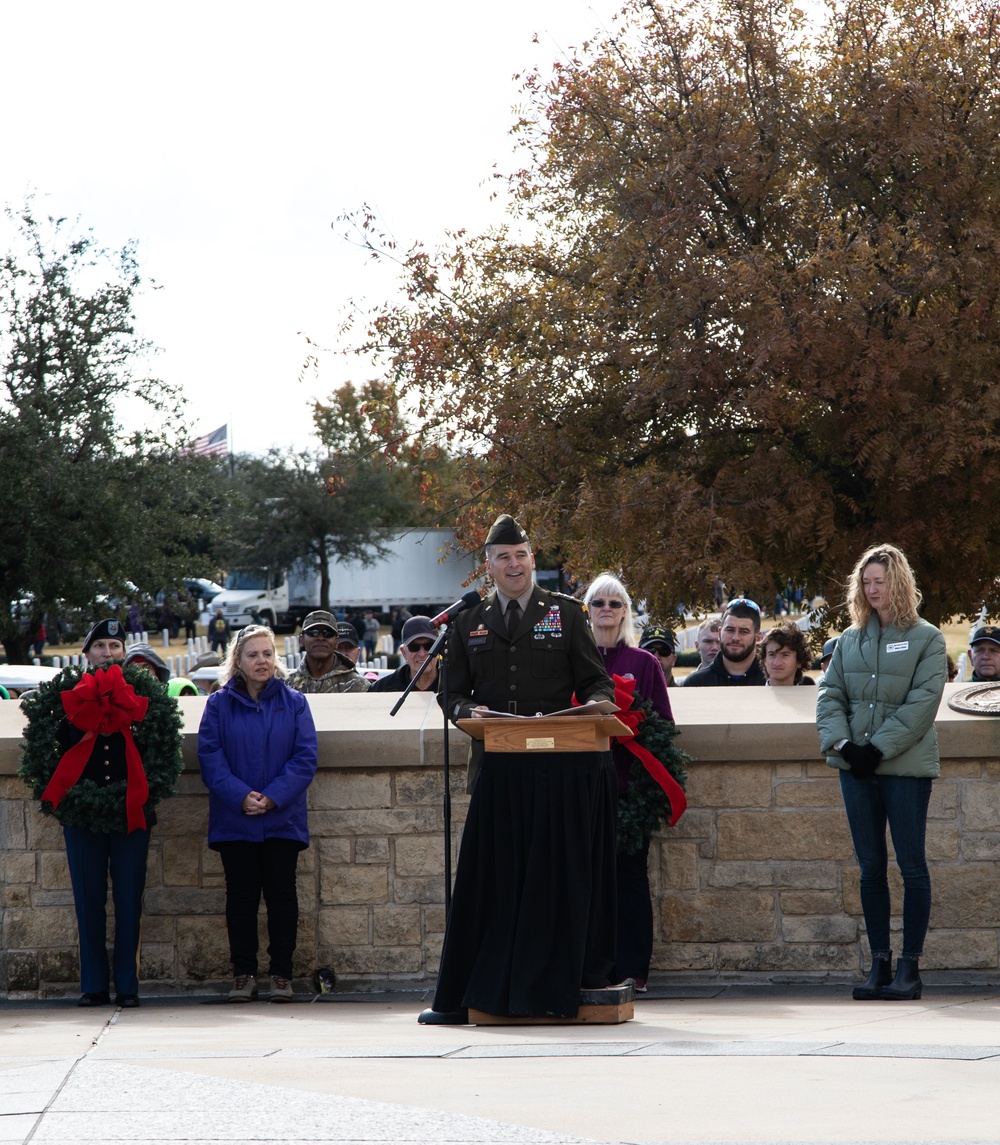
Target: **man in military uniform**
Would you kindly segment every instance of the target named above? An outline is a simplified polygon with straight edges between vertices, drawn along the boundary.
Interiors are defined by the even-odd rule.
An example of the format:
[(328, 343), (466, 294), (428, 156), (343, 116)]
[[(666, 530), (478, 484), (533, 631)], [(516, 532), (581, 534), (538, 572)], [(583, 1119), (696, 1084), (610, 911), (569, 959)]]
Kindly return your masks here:
[(286, 680), (289, 687), (304, 693), (366, 692), (368, 687), (366, 680), (356, 672), (354, 660), (338, 650), (339, 635), (337, 622), (329, 611), (318, 610), (306, 615), (300, 636), (300, 648), (304, 654), (299, 666)]
[[(112, 966), (116, 991), (115, 1005), (138, 1007), (138, 966), (142, 908), (150, 834), (155, 816), (150, 810), (146, 817), (147, 826), (127, 832), (94, 831), (63, 825), (70, 874), (79, 932), (82, 993), (78, 1005), (92, 1007), (110, 1004), (109, 984)], [(127, 779), (124, 737), (120, 731), (98, 736), (81, 777), (102, 786)], [(125, 636), (119, 621), (109, 619), (96, 622), (84, 642), (83, 652), (91, 669), (106, 668), (125, 659)], [(112, 964), (108, 966), (106, 904), (109, 872), (111, 878), (115, 915), (115, 934)], [(85, 734), (65, 719), (57, 736), (64, 752), (76, 744)]]
[[(494, 1014), (576, 1016), (582, 988), (608, 987), (615, 959), (615, 876), (616, 782), (610, 752), (483, 753), (481, 740), (474, 740), (472, 798), (464, 831), (434, 1007), (419, 1016), (423, 1025), (467, 1022), (468, 1006)], [(589, 628), (584, 608), (576, 599), (538, 589), (531, 580), (534, 561), (526, 532), (506, 513), (497, 518), (486, 540), (486, 562), (497, 588), (478, 605), (458, 614), (448, 636), (449, 695), (447, 713), (452, 720), (486, 716), (490, 711), (523, 716), (551, 713), (592, 699), (614, 701), (614, 690)]]

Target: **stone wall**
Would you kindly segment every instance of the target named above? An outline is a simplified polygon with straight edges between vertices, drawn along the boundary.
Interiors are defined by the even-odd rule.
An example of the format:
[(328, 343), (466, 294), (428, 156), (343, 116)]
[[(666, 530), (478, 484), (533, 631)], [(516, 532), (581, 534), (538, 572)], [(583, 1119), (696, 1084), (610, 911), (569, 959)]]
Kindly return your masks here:
[[(732, 978), (851, 976), (865, 961), (857, 873), (835, 773), (817, 757), (813, 690), (726, 692), (723, 723), (717, 690), (671, 693), (684, 748), (694, 757), (688, 784), (689, 809), (677, 826), (655, 838), (649, 854), (655, 925), (654, 971)], [(311, 696), (320, 739), (321, 767), (310, 793), (312, 846), (300, 857), (297, 973), (308, 980), (314, 967), (330, 964), (344, 984), (431, 983), (436, 973), (444, 927), (443, 734), (439, 711), (423, 697), (412, 697), (396, 719), (388, 718), (388, 696)], [(1000, 897), (997, 893), (1000, 846), (1000, 720), (959, 715), (942, 706), (939, 721), (944, 775), (934, 786), (928, 839), (935, 899), (924, 966), (1000, 983)], [(221, 864), (205, 843), (208, 803), (197, 773), (196, 732), (204, 700), (181, 700), (185, 716), (185, 771), (176, 797), (162, 804), (153, 837), (145, 908), (141, 976), (149, 993), (215, 988), (229, 977)], [(15, 998), (70, 993), (77, 989), (76, 930), (61, 831), (30, 802), (16, 772), (21, 720), (16, 704), (0, 703), (0, 992)], [(451, 730), (455, 839), (463, 822), (466, 738)], [(893, 878), (894, 904), (901, 901), (898, 877)]]

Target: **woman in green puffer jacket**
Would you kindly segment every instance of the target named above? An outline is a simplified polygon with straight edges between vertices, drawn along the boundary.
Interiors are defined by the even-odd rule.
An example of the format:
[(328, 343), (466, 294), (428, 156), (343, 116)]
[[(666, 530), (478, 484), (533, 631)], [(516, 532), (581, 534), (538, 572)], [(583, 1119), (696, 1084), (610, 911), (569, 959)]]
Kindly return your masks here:
[[(945, 642), (940, 630), (917, 616), (921, 596), (906, 556), (892, 545), (878, 545), (864, 552), (848, 580), (847, 606), (852, 623), (839, 640), (817, 696), (817, 720), (821, 746), (830, 765), (840, 768), (841, 791), (861, 872), (860, 893), (873, 963), (867, 981), (853, 990), (854, 999), (919, 1000), (922, 990), (918, 964), (929, 921), (931, 889), (925, 854), (926, 819), (932, 780), (941, 774), (935, 720), (947, 675)], [(902, 950), (893, 979), (890, 940), (891, 908), (888, 881), (887, 823), (904, 884)]]

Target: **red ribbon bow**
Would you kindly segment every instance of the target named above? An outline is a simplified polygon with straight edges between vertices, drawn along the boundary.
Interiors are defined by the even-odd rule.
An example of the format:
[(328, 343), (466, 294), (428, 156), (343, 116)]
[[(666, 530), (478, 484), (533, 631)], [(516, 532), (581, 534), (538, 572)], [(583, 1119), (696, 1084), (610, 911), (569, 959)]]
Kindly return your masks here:
[(629, 736), (619, 735), (613, 737), (638, 759), (667, 796), (670, 807), (668, 826), (674, 826), (686, 809), (687, 803), (684, 791), (662, 763), (647, 749), (634, 741), (639, 725), (646, 717), (646, 713), (640, 709), (630, 710), (634, 698), (635, 680), (623, 678), (616, 674), (611, 677), (615, 687), (615, 701), (620, 710), (614, 715), (629, 728)]
[(122, 732), (125, 742), (127, 831), (146, 828), (146, 821), (143, 809), (149, 795), (148, 784), (140, 756), (132, 735), (131, 724), (145, 719), (149, 699), (137, 695), (125, 679), (120, 665), (113, 664), (108, 668), (85, 674), (74, 688), (61, 692), (61, 700), (68, 719), (76, 727), (84, 731), (82, 739), (63, 754), (42, 796), (42, 800), (51, 803), (54, 809), (80, 778), (88, 762), (96, 736)]

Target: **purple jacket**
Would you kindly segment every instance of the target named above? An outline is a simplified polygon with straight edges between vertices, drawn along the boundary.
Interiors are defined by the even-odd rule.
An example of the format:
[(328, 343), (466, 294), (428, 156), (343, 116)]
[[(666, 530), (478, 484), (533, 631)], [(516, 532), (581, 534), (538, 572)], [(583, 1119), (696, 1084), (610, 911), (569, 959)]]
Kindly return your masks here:
[[(651, 702), (653, 709), (664, 718), (673, 720), (664, 674), (661, 666), (655, 656), (650, 652), (619, 642), (614, 648), (599, 648), (609, 675), (635, 679), (635, 694)], [(619, 793), (624, 792), (628, 785), (631, 765), (635, 758), (621, 743), (612, 740), (612, 754), (616, 769)]]
[[(262, 842), (265, 838), (285, 838), (308, 847), (307, 790), (317, 768), (317, 735), (306, 696), (287, 687), (281, 679), (273, 677), (255, 701), (235, 678), (209, 697), (199, 728), (198, 750), (202, 779), (209, 791), (209, 846), (214, 849), (218, 843), (236, 841)], [(244, 797), (254, 789), (271, 798), (277, 806), (263, 815), (244, 815), (241, 808)]]

